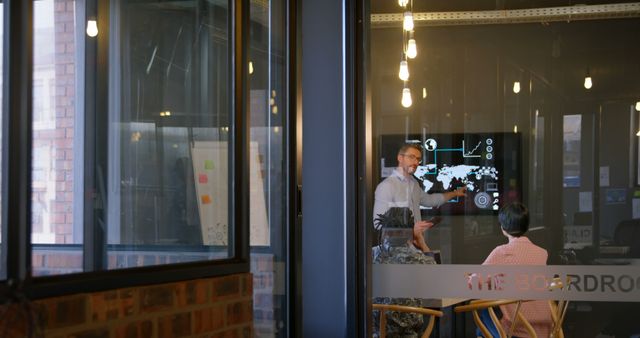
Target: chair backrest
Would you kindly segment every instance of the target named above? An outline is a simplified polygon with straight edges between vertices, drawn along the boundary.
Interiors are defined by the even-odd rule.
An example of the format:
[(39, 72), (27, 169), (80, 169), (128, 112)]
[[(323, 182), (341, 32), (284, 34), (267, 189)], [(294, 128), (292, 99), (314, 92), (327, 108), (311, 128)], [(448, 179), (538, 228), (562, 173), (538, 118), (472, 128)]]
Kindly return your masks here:
[(632, 257), (640, 257), (640, 220), (634, 219), (636, 220), (624, 220), (618, 223), (615, 230), (614, 237), (614, 241), (617, 245), (626, 246), (630, 246), (630, 252)]
[(435, 322), (435, 317), (442, 317), (443, 312), (437, 310), (426, 308), (414, 307), (401, 305), (383, 304), (373, 304), (372, 306), (374, 310), (380, 310), (380, 338), (386, 338), (386, 311), (394, 311), (412, 313), (420, 314), (429, 316), (429, 321), (427, 326), (424, 332), (421, 337), (425, 338), (429, 337), (433, 329)]
[[(529, 322), (519, 311), (522, 300), (475, 300), (466, 305), (461, 305), (454, 308), (455, 313), (466, 312), (472, 312), (474, 321), (482, 333), (485, 338), (499, 338), (510, 337), (514, 329), (518, 325), (522, 325), (528, 333), (530, 337), (536, 338), (537, 334)], [(516, 304), (516, 308), (512, 327), (508, 328), (504, 328), (495, 313), (494, 308), (509, 304)], [(491, 330), (482, 320), (480, 312), (485, 310), (488, 311), (492, 323), (497, 330)]]

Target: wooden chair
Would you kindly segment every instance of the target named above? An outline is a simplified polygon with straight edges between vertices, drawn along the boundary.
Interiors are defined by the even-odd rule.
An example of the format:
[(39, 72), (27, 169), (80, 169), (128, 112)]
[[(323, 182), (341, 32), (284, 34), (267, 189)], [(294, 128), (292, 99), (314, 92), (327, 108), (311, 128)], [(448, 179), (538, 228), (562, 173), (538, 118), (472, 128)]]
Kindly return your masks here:
[[(553, 326), (550, 334), (550, 338), (564, 338), (564, 336), (562, 328), (562, 324), (565, 317), (569, 302), (568, 300), (560, 300), (558, 301), (549, 301), (553, 323)], [(564, 286), (569, 284), (568, 276), (566, 285), (560, 278), (556, 277), (549, 286), (549, 290), (562, 289), (564, 288)]]
[[(537, 334), (529, 322), (520, 312), (520, 304), (527, 301), (517, 300), (475, 300), (466, 305), (461, 305), (454, 308), (454, 312), (458, 313), (471, 311), (473, 316), (474, 322), (486, 338), (510, 338), (513, 331), (517, 325), (523, 325), (528, 333), (530, 337), (536, 338)], [(514, 304), (516, 304), (514, 319), (510, 328), (506, 332), (495, 312), (494, 308), (501, 305)], [(499, 337), (494, 337), (481, 319), (478, 311), (487, 310), (491, 319), (499, 334)]]
[(401, 305), (383, 304), (373, 304), (372, 306), (374, 310), (380, 310), (380, 338), (386, 338), (386, 311), (395, 311), (420, 314), (430, 316), (428, 324), (424, 332), (421, 337), (424, 338), (428, 338), (432, 332), (435, 322), (435, 317), (442, 317), (443, 312), (427, 308), (415, 307)]

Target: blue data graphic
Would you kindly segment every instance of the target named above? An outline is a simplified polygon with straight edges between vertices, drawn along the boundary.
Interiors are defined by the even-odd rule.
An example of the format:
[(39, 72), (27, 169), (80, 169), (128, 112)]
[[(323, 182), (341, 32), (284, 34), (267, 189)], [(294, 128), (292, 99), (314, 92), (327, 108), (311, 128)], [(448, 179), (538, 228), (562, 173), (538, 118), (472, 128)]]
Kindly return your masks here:
[(422, 161), (413, 174), (428, 193), (441, 193), (465, 186), (467, 190), (465, 197), (452, 200), (437, 208), (425, 210), (425, 214), (496, 214), (501, 206), (508, 202), (521, 200), (521, 134), (508, 132), (491, 133), (413, 134), (389, 134), (380, 136), (379, 148), (381, 163), (381, 177), (388, 177), (397, 164), (398, 150), (405, 144), (419, 145), (422, 152)]
[[(418, 167), (414, 174), (423, 184), (424, 190), (428, 192), (447, 191), (463, 186), (467, 188), (467, 195), (473, 197), (473, 202), (477, 208), (487, 210), (498, 210), (500, 200), (499, 183), (500, 171), (495, 167), (494, 144), (494, 138), (487, 136), (483, 137), (478, 135), (469, 135), (459, 140), (439, 140), (435, 137), (431, 137), (424, 141), (423, 165)], [(444, 145), (445, 141), (449, 143), (459, 142), (458, 144)], [(453, 203), (461, 202), (457, 199), (448, 202)]]

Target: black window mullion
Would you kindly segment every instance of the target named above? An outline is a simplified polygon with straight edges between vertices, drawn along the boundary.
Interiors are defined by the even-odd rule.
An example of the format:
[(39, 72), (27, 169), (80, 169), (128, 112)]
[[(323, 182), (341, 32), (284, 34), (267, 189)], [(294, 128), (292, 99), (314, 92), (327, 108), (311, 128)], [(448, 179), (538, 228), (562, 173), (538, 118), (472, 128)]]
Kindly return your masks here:
[(2, 190), (2, 225), (6, 230), (3, 234), (3, 257), (6, 257), (7, 281), (21, 282), (31, 276), (31, 245), (30, 241), (31, 223), (31, 165), (32, 143), (32, 98), (33, 48), (33, 2), (21, 0), (4, 1), (4, 12), (3, 109)]
[(232, 0), (231, 5), (231, 19), (229, 23), (232, 42), (229, 49), (231, 68), (233, 72), (230, 80), (233, 91), (231, 106), (232, 121), (233, 125), (231, 139), (232, 148), (230, 162), (231, 182), (233, 182), (230, 197), (233, 207), (229, 224), (233, 226), (233, 237), (229, 239), (233, 246), (234, 257), (244, 262), (248, 262), (249, 256), (249, 146), (250, 132), (248, 102), (248, 58), (247, 54), (249, 37), (249, 0)]

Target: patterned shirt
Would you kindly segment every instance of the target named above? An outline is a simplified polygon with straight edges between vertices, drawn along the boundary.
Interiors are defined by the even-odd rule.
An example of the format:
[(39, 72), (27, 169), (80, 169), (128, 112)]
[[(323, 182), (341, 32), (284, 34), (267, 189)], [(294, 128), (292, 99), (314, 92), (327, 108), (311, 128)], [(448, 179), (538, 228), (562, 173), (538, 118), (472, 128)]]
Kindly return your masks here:
[[(546, 265), (548, 255), (546, 250), (533, 244), (527, 237), (522, 236), (515, 238), (509, 238), (509, 243), (495, 248), (489, 255), (483, 263), (483, 265)], [(550, 307), (548, 301), (539, 300), (535, 301), (523, 302), (520, 308), (520, 312), (530, 323), (536, 332), (538, 337), (548, 337), (552, 328), (552, 320)], [(515, 311), (516, 305), (500, 306), (503, 313), (501, 322), (506, 332), (510, 329), (512, 321), (512, 315)], [(528, 336), (527, 332), (522, 325), (517, 325), (512, 334), (513, 336), (524, 337)]]
[(410, 208), (414, 216), (414, 220), (417, 222), (421, 221), (420, 206), (437, 207), (445, 202), (444, 194), (429, 194), (422, 190), (416, 180), (409, 176), (404, 175), (396, 168), (391, 175), (382, 181), (377, 187), (375, 193), (374, 215), (373, 216), (374, 220), (387, 211), (390, 207), (406, 207)]

